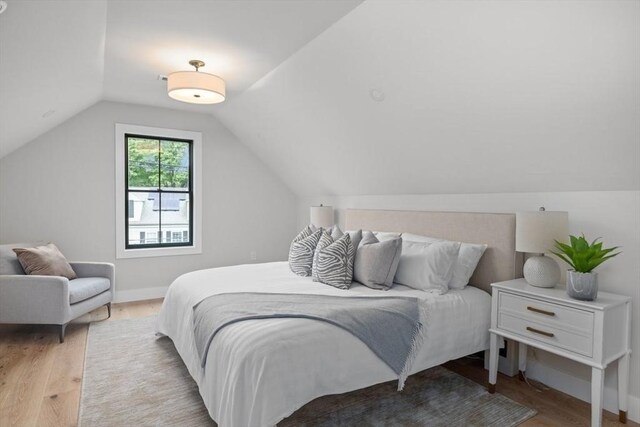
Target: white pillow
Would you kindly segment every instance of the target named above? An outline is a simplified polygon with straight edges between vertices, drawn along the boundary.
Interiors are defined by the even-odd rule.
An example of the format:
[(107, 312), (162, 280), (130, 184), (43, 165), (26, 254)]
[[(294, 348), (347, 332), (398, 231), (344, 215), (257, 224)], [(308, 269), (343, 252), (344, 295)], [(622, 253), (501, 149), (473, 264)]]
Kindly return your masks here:
[[(488, 246), (484, 244), (461, 243), (460, 248), (452, 277), (448, 285), (449, 289), (464, 289), (467, 285), (476, 268), (479, 261)], [(403, 233), (402, 236), (405, 241), (432, 243), (439, 242), (446, 242), (446, 240), (440, 239), (408, 233)]]
[(437, 242), (431, 243), (403, 241), (402, 252), (394, 280), (395, 283), (402, 284), (416, 289), (443, 294), (448, 291), (448, 284), (452, 277), (455, 263), (461, 244), (457, 242)]

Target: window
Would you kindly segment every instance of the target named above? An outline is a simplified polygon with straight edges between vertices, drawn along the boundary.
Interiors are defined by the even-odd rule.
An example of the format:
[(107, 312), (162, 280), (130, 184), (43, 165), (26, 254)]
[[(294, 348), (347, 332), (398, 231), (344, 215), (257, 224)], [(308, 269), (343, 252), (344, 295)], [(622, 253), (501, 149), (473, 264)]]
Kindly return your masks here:
[(200, 193), (201, 133), (116, 124), (116, 168), (117, 252), (117, 258), (149, 256), (176, 255), (201, 252), (200, 234), (201, 224)]
[[(127, 206), (125, 236), (125, 249), (176, 246), (191, 246), (193, 242), (172, 239), (172, 231), (166, 229), (185, 231), (192, 235), (192, 217), (191, 206), (193, 202), (192, 179), (192, 165), (193, 140), (160, 138), (147, 135), (124, 134), (126, 159), (125, 184), (127, 196)], [(161, 237), (154, 242), (147, 238), (143, 243), (139, 236), (142, 231), (156, 233)], [(137, 203), (141, 207), (139, 215), (134, 215), (134, 207)]]

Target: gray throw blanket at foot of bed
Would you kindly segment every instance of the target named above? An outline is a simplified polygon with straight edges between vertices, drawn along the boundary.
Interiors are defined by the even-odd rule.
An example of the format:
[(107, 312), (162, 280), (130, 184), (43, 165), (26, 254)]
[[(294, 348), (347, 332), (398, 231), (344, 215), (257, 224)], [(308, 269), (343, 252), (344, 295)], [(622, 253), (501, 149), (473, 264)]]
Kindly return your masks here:
[(217, 333), (226, 326), (243, 320), (278, 318), (306, 318), (330, 323), (347, 331), (359, 339), (396, 373), (399, 379), (398, 390), (402, 390), (404, 382), (410, 371), (412, 363), (422, 344), (422, 329), (417, 298), (405, 297), (347, 297), (300, 294), (248, 293), (229, 293), (210, 296), (194, 306), (194, 329), (196, 345), (201, 364), (204, 368), (210, 344)]

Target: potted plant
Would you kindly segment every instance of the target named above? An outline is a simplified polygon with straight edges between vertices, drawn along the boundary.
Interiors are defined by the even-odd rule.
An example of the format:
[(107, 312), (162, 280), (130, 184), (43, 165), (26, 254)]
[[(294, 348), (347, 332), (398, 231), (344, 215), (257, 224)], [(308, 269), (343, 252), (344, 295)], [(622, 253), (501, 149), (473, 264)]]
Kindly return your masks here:
[(622, 252), (618, 252), (612, 253), (619, 248), (617, 247), (602, 249), (602, 242), (598, 242), (599, 238), (594, 240), (590, 245), (583, 234), (581, 237), (570, 236), (570, 245), (565, 244), (555, 240), (555, 246), (556, 252), (550, 251), (572, 267), (568, 272), (567, 277), (567, 293), (570, 297), (581, 300), (592, 301), (596, 299), (598, 290), (598, 276), (594, 269), (607, 260), (616, 256)]

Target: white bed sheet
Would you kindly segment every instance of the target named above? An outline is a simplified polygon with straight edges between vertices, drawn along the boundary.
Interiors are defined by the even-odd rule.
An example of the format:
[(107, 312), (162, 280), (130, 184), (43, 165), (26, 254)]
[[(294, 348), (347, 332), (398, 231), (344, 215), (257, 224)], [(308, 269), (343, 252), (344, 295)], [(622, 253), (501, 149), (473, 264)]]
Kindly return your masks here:
[(222, 427), (249, 426), (253, 427), (272, 426), (311, 400), (324, 395), (341, 393), (396, 379), (395, 373), (359, 340), (341, 328), (320, 321), (290, 318), (242, 321), (225, 327), (214, 338), (207, 356), (206, 367), (202, 369), (196, 350), (192, 325), (192, 306), (210, 295), (233, 292), (271, 292), (321, 294), (343, 296), (356, 295), (387, 296), (398, 295), (419, 297), (421, 304), (421, 312), (425, 335), (424, 344), (414, 363), (412, 373), (489, 348), (490, 295), (474, 286), (438, 295), (397, 285), (388, 291), (372, 290), (356, 283), (347, 291), (334, 288), (291, 273), (286, 261), (209, 269), (187, 273), (176, 279), (167, 292), (157, 323), (157, 332), (170, 337), (197, 385), (211, 417)]

